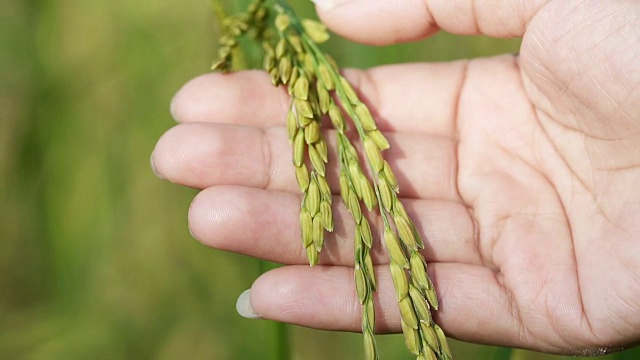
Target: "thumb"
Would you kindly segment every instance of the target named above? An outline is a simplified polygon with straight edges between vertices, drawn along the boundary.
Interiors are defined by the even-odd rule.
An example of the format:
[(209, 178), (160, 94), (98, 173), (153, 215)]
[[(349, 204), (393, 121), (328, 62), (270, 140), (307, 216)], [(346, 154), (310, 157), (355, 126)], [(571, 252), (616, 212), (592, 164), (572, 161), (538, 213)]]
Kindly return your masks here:
[(483, 0), (452, 1), (448, 0), (312, 0), (316, 5), (317, 12), (322, 21), (335, 32), (352, 40), (373, 45), (385, 45), (418, 40), (431, 35), (441, 29), (455, 34), (474, 35), (487, 35), (497, 37), (517, 37), (523, 35), (529, 22), (541, 7), (551, 0), (536, 0), (528, 1), (506, 0), (499, 1)]

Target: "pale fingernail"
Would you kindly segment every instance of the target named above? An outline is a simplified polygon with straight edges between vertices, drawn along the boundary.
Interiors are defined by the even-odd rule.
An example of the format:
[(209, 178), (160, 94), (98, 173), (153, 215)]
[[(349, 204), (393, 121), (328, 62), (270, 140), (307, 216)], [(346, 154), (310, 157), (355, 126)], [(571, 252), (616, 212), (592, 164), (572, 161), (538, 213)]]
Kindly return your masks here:
[(314, 3), (319, 7), (325, 9), (330, 9), (350, 1), (351, 0), (310, 0)]
[(177, 121), (176, 101), (177, 95), (177, 93), (172, 99), (170, 103), (170, 113), (173, 119)]
[(238, 314), (246, 318), (253, 319), (262, 319), (262, 317), (254, 311), (250, 303), (250, 288), (241, 294), (238, 298), (236, 305), (236, 309)]
[(164, 177), (158, 172), (156, 167), (154, 163), (154, 153), (152, 153), (150, 158), (150, 162), (151, 168), (154, 174), (159, 178), (164, 180)]

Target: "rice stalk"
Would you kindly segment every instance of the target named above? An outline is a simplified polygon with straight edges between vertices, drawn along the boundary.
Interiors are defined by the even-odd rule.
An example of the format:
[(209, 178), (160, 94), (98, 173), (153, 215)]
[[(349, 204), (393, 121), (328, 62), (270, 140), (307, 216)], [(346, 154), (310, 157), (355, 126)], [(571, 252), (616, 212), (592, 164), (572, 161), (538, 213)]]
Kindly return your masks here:
[[(269, 1), (255, 0), (245, 13), (227, 18), (223, 24), (225, 33), (220, 39), (219, 57), (211, 68), (228, 72), (238, 38), (249, 34), (262, 43), (264, 53), (263, 68), (269, 75), (274, 86), (285, 86), (291, 98), (286, 124), (298, 186), (303, 195), (300, 210), (301, 240), (311, 266), (318, 264), (326, 231), (333, 231), (332, 194), (326, 179), (326, 165), (329, 161), (327, 146), (321, 130), (322, 119), (328, 119), (336, 130), (340, 171), (340, 196), (355, 222), (354, 241), (354, 280), (357, 298), (362, 306), (362, 325), (365, 359), (370, 360), (378, 359), (375, 330), (374, 293), (377, 287), (371, 252), (374, 242), (366, 212), (379, 211), (384, 227), (383, 240), (386, 246), (407, 349), (419, 359), (453, 359), (441, 328), (433, 322), (431, 311), (439, 309), (437, 295), (428, 274), (426, 261), (420, 252), (425, 246), (415, 225), (398, 197), (399, 191), (397, 179), (383, 153), (390, 147), (389, 142), (378, 128), (373, 114), (340, 72), (334, 61), (317, 46), (330, 37), (324, 24), (308, 19), (299, 19), (283, 0)], [(365, 167), (361, 162), (359, 152), (346, 134), (353, 126), (364, 149)]]

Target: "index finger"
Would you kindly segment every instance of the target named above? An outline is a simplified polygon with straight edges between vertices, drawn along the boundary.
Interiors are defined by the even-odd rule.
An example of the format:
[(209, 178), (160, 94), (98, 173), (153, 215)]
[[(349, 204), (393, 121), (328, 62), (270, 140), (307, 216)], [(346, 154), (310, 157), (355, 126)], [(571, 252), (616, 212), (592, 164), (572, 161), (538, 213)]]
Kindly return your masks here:
[[(391, 65), (374, 68), (366, 71), (351, 69), (343, 72), (359, 94), (361, 99), (369, 106), (380, 128), (384, 131), (409, 132), (444, 137), (450, 139), (454, 139), (456, 109), (466, 70), (467, 61), (458, 62)], [(178, 122), (210, 122), (265, 127), (277, 125), (284, 126), (290, 100), (285, 90), (273, 87), (267, 74), (261, 71), (243, 71), (234, 73), (224, 74), (214, 73), (201, 76), (187, 83), (177, 94), (172, 103), (172, 113)]]

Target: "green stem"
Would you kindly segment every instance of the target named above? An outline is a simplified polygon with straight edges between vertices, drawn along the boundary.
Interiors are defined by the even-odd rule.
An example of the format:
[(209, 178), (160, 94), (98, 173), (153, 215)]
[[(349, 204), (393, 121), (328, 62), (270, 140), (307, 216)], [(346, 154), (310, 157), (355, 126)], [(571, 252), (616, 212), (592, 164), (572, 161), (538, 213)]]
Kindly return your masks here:
[(513, 355), (515, 355), (513, 349), (505, 347), (495, 347), (493, 352), (492, 357), (495, 360), (513, 360)]
[[(286, 323), (278, 322), (273, 322), (273, 330), (275, 334), (276, 341), (275, 346), (274, 357), (272, 358), (279, 360), (291, 360), (289, 328)], [(265, 273), (278, 267), (280, 265), (264, 260), (259, 260), (259, 269), (260, 275)]]

